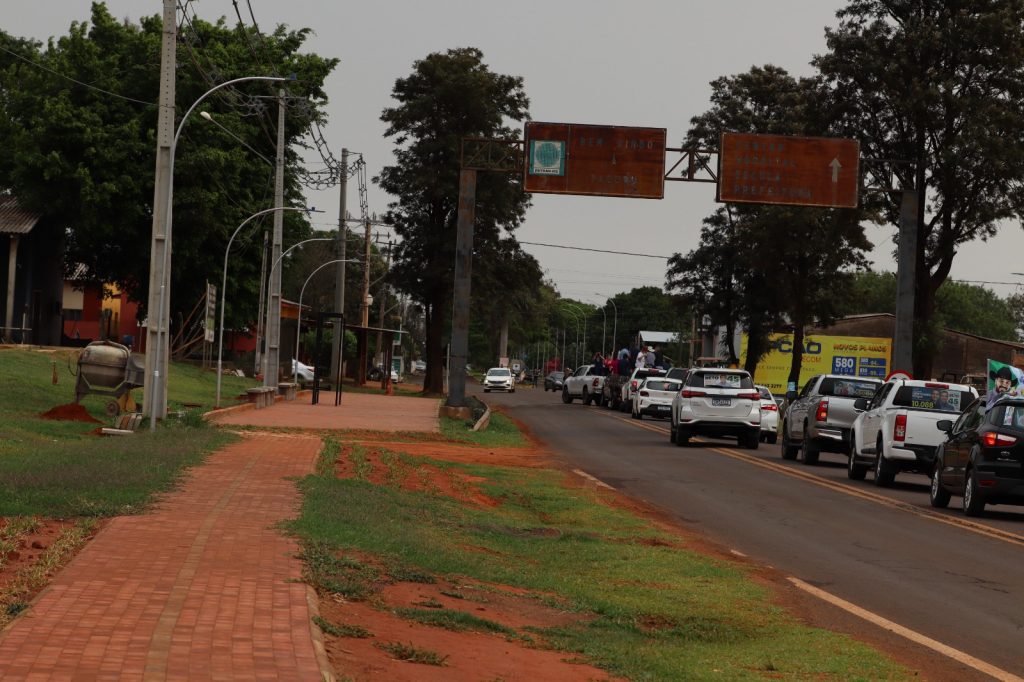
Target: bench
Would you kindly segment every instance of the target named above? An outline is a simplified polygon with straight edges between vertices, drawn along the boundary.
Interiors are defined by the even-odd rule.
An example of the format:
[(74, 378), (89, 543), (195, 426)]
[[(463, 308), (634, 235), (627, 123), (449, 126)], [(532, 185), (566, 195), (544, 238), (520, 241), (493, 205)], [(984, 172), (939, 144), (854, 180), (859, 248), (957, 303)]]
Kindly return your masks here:
[(282, 382), (278, 384), (278, 395), (283, 396), (284, 399), (288, 401), (292, 401), (296, 399), (299, 386), (299, 383), (289, 382)]
[(260, 409), (272, 405), (277, 392), (273, 387), (257, 387), (247, 389), (247, 400), (254, 405), (255, 409)]

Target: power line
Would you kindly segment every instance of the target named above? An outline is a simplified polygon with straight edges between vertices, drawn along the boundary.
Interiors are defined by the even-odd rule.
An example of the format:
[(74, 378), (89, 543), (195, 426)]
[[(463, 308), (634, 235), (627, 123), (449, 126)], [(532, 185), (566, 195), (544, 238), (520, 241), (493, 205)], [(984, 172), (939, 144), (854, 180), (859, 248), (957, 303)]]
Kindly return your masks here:
[(619, 251), (605, 250), (581, 247), (522, 241), (518, 243), (522, 245), (531, 245), (581, 251), (603, 253), (617, 255), (631, 256), (653, 258), (665, 260), (670, 258), (666, 256)]

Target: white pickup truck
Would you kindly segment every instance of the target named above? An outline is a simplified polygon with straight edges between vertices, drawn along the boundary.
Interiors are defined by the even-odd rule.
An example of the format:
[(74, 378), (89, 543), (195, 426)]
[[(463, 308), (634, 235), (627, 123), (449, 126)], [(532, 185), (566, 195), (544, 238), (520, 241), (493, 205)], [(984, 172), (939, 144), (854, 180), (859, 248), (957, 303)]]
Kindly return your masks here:
[(978, 396), (976, 390), (968, 385), (918, 380), (893, 380), (880, 386), (873, 398), (856, 400), (855, 407), (860, 412), (853, 424), (848, 464), (848, 478), (861, 481), (869, 468), (874, 469), (874, 484), (885, 487), (892, 484), (897, 473), (907, 470), (931, 476), (938, 446), (944, 441), (946, 434), (937, 428), (937, 421), (954, 418)]
[(570, 376), (564, 378), (562, 390), (562, 402), (567, 404), (572, 402), (575, 398), (580, 398), (585, 405), (589, 405), (593, 402), (604, 406), (603, 387), (605, 379), (605, 374), (598, 374), (593, 365), (585, 365), (580, 367)]

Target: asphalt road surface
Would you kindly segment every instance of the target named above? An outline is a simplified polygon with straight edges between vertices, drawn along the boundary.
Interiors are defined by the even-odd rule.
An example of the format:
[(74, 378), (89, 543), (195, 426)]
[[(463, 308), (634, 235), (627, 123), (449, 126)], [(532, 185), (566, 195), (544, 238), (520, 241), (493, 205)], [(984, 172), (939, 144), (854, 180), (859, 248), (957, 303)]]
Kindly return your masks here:
[[(898, 475), (893, 489), (874, 487), (871, 472), (863, 482), (847, 480), (845, 456), (823, 453), (817, 466), (782, 460), (778, 446), (761, 445), (757, 451), (738, 448), (735, 441), (710, 439), (681, 448), (669, 442), (669, 421), (656, 419), (632, 420), (629, 415), (594, 406), (561, 403), (560, 394), (525, 387), (512, 394), (489, 393), (485, 400), (526, 423), (535, 434), (571, 465), (630, 496), (659, 507), (681, 523), (716, 542), (911, 631), (938, 644), (941, 656), (964, 654), (977, 679), (992, 677), (1012, 680), (1024, 675), (1024, 507), (988, 507), (984, 518), (967, 521), (955, 497), (946, 511), (929, 506), (927, 478), (913, 474)], [(942, 654), (942, 645), (957, 651)], [(468, 390), (484, 397), (475, 385)]]

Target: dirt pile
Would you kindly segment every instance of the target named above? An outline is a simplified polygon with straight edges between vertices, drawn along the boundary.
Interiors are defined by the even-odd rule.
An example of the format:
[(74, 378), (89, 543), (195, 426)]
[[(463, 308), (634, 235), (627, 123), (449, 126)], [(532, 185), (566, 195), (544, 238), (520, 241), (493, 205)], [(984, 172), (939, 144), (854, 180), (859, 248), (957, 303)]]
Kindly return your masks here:
[(50, 420), (73, 421), (98, 424), (103, 423), (92, 417), (81, 404), (70, 403), (63, 405), (57, 406), (40, 415), (41, 418)]

